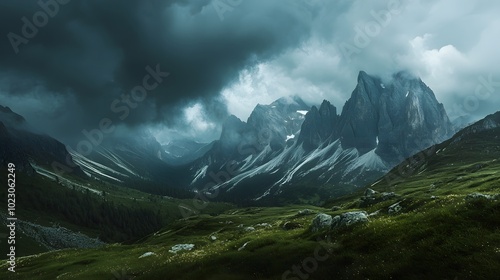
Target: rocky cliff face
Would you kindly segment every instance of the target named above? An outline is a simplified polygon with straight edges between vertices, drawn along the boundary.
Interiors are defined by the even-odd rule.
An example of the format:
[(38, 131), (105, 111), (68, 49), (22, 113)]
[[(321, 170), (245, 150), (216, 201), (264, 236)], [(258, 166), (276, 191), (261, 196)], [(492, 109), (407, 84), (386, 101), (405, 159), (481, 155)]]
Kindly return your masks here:
[[(216, 167), (207, 160), (192, 169), (196, 171), (197, 182), (203, 182), (209, 172), (217, 173), (223, 169), (228, 159), (232, 160), (237, 171), (226, 177), (224, 182), (217, 182), (216, 187), (223, 186), (230, 190), (228, 196), (235, 197), (243, 195), (257, 199), (282, 192), (283, 187), (306, 184), (341, 186), (346, 189), (351, 189), (374, 181), (404, 159), (421, 150), (451, 137), (453, 129), (442, 104), (438, 102), (432, 90), (419, 79), (406, 72), (396, 73), (390, 81), (384, 82), (379, 78), (360, 71), (358, 78), (358, 84), (345, 104), (339, 116), (336, 107), (325, 100), (319, 107), (313, 106), (302, 119), (296, 117), (306, 111), (301, 103), (295, 100), (294, 106), (280, 106), (284, 100), (279, 100), (270, 105), (258, 105), (253, 112), (246, 124), (232, 117), (228, 122), (218, 143), (219, 150), (226, 148), (234, 154), (221, 158), (221, 151), (211, 150), (210, 158), (223, 159)], [(255, 150), (249, 154), (236, 153), (238, 147), (254, 146)], [(283, 143), (296, 135), (297, 140), (286, 145)], [(298, 120), (301, 124), (299, 133), (298, 123), (293, 120)]]
[[(329, 143), (339, 139), (344, 149), (355, 148), (361, 155), (373, 150), (389, 162), (394, 163), (415, 153), (433, 144), (443, 141), (451, 136), (453, 129), (442, 104), (437, 101), (432, 90), (419, 79), (404, 72), (396, 74), (388, 84), (384, 85), (379, 78), (370, 76), (364, 72), (360, 72), (357, 85), (350, 99), (346, 102), (341, 115), (325, 119), (320, 118), (314, 107), (304, 122), (302, 129), (303, 133), (300, 137), (306, 139), (310, 138), (310, 141), (305, 141), (303, 146), (306, 150), (317, 147), (329, 137)], [(324, 102), (322, 106), (324, 114), (328, 114), (330, 104)], [(320, 131), (327, 136), (320, 137), (308, 135), (310, 131), (317, 131), (313, 134), (318, 136)]]
[(331, 104), (328, 101), (324, 100), (318, 111), (317, 106), (313, 106), (306, 116), (301, 129), (301, 132), (298, 138), (298, 143), (301, 143), (306, 150), (312, 150), (318, 148), (323, 143), (329, 139), (332, 140), (338, 138), (339, 134), (338, 127), (339, 129), (339, 118), (336, 107)]

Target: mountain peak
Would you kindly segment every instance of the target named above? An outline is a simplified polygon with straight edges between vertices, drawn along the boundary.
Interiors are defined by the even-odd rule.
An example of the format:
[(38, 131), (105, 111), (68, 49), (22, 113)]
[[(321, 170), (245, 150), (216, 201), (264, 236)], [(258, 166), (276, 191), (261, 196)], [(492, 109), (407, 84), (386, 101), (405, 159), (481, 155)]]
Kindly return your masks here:
[[(244, 125), (244, 122), (239, 119), (239, 118), (234, 115), (229, 115), (225, 121), (224, 120), (223, 127), (223, 131), (225, 128), (236, 127), (237, 127), (241, 125)], [(257, 106), (259, 106), (258, 104)]]
[(304, 108), (304, 107), (308, 107), (306, 104), (299, 96), (295, 95), (291, 95), (291, 96), (282, 97), (276, 100), (269, 105), (272, 106), (290, 106)]
[(357, 77), (358, 84), (361, 81), (365, 80), (372, 79), (372, 77), (366, 73), (367, 72), (361, 70), (358, 74), (358, 79)]
[(416, 80), (421, 81), (421, 79), (416, 75), (412, 73), (407, 70), (401, 70), (393, 75), (393, 78), (396, 80)]

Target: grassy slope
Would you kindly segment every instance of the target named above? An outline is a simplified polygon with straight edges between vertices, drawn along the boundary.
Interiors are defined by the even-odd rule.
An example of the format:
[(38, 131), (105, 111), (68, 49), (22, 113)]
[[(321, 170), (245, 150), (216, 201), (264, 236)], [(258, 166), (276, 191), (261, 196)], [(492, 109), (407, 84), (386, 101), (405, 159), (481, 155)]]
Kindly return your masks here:
[[(75, 183), (87, 186), (95, 190), (102, 191), (106, 193), (105, 197), (100, 196), (93, 193), (90, 194), (91, 198), (98, 201), (102, 201), (104, 199), (117, 205), (122, 205), (130, 209), (146, 209), (155, 212), (160, 212), (165, 222), (168, 223), (183, 218), (182, 213), (179, 209), (179, 205), (186, 205), (194, 209), (192, 199), (176, 199), (147, 194), (133, 189), (120, 187), (98, 181), (85, 181), (77, 177), (66, 176), (66, 178)], [(73, 231), (83, 233), (91, 237), (96, 237), (100, 234), (96, 229), (87, 228), (70, 222), (61, 214), (49, 213), (41, 213), (23, 206), (27, 203), (23, 198), (22, 193), (28, 191), (33, 191), (32, 187), (40, 191), (49, 196), (53, 193), (64, 192), (67, 188), (58, 184), (50, 179), (39, 175), (33, 176), (26, 176), (18, 172), (16, 184), (16, 217), (21, 220), (35, 223), (44, 226), (60, 225)], [(48, 251), (45, 247), (41, 246), (34, 240), (18, 231), (16, 236), (17, 238), (16, 254), (19, 256), (26, 256)], [(200, 212), (207, 214), (216, 214), (235, 207), (225, 203), (212, 203)], [(0, 246), (1, 259), (5, 259), (4, 252), (6, 252), (8, 247), (7, 243), (2, 238)], [(0, 201), (1, 209), (7, 209), (6, 200)], [(0, 197), (7, 197), (6, 193), (6, 189), (0, 189)], [(7, 234), (7, 228), (3, 226), (0, 229), (0, 234)], [(6, 178), (6, 174), (3, 170), (0, 174), (1, 178)], [(22, 192), (20, 188), (26, 188)]]
[[(311, 233), (308, 228), (313, 216), (296, 217), (296, 212), (306, 206), (290, 206), (278, 208), (248, 208), (228, 211), (218, 216), (202, 215), (178, 221), (134, 245), (111, 245), (105, 248), (88, 250), (64, 250), (20, 259), (16, 276), (6, 272), (6, 265), (0, 266), (0, 278), (5, 279), (241, 279), (281, 279), (284, 272), (313, 256), (316, 248), (328, 248), (328, 260), (317, 262), (318, 266), (310, 269), (309, 279), (497, 279), (500, 274), (500, 202), (483, 200), (465, 201), (465, 195), (474, 192), (498, 194), (500, 178), (500, 155), (499, 128), (474, 135), (453, 144), (449, 141), (427, 151), (421, 159), (405, 163), (393, 170), (388, 176), (371, 187), (378, 191), (395, 191), (399, 197), (364, 208), (369, 213), (380, 210), (380, 214), (370, 217), (370, 223), (332, 232)], [(308, 207), (332, 215), (359, 208), (360, 192), (326, 203), (327, 208)], [(174, 245), (181, 243), (192, 243), (196, 245), (193, 251), (174, 254), (167, 251)], [(396, 215), (388, 215), (387, 206), (402, 200), (403, 211)], [(247, 232), (237, 225), (253, 226), (263, 222), (272, 223), (272, 228), (258, 228), (252, 232)], [(285, 232), (280, 226), (287, 221), (296, 222), (300, 227)], [(139, 258), (144, 252), (155, 252), (153, 257)], [(334, 211), (328, 210), (333, 205), (341, 206), (342, 210)], [(218, 237), (214, 242), (209, 238), (212, 234)], [(249, 242), (242, 251), (237, 249)], [(287, 279), (299, 279), (290, 275)], [(320, 255), (326, 252), (322, 249)]]

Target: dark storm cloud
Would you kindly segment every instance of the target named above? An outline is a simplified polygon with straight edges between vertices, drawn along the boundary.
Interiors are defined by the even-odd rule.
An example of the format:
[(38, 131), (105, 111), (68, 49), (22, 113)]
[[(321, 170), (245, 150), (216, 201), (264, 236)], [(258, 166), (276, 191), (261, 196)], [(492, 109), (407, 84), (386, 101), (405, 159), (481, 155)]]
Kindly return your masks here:
[[(168, 121), (179, 112), (178, 105), (185, 104), (192, 100), (209, 100), (210, 108), (217, 108), (219, 117), (225, 115), (223, 106), (213, 104), (214, 98), (227, 83), (236, 77), (240, 70), (259, 61), (270, 59), (290, 47), (298, 44), (309, 35), (310, 6), (301, 7), (300, 1), (244, 1), (224, 12), (223, 21), (211, 1), (189, 0), (165, 1), (156, 0), (142, 1), (103, 1), (97, 0), (75, 1), (40, 1), (40, 3), (57, 3), (58, 12), (53, 5), (45, 23), (43, 17), (36, 17), (43, 10), (38, 1), (5, 1), (0, 1), (0, 72), (2, 76), (0, 88), (6, 100), (16, 100), (44, 106), (43, 98), (50, 102), (57, 99), (64, 106), (68, 102), (64, 119), (55, 119), (64, 130), (54, 132), (60, 136), (67, 133), (77, 135), (84, 128), (92, 129), (98, 126), (99, 120), (105, 117), (117, 119), (110, 107), (113, 101), (143, 82), (147, 66), (171, 73), (156, 89), (148, 94), (147, 100), (134, 109), (123, 121), (132, 125), (158, 121)], [(22, 32), (24, 24), (38, 20), (39, 27), (37, 31), (27, 29), (29, 36)], [(40, 112), (50, 111), (45, 117), (57, 117), (54, 110), (38, 107)]]

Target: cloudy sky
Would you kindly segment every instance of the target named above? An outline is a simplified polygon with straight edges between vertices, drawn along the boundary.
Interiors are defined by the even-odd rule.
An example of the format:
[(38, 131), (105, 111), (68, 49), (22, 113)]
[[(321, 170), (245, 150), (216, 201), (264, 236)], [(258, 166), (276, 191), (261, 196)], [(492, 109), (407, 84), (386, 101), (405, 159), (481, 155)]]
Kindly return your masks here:
[(133, 128), (148, 128), (163, 142), (181, 136), (190, 136), (199, 141), (209, 141), (218, 137), (221, 122), (231, 113), (245, 120), (257, 103), (266, 104), (285, 95), (298, 95), (312, 105), (328, 99), (340, 110), (354, 88), (359, 70), (385, 78), (400, 70), (412, 71), (431, 87), (452, 118), (461, 115), (479, 117), (500, 110), (500, 55), (498, 51), (500, 40), (500, 1), (440, 0), (380, 0), (374, 1), (330, 0), (90, 0), (82, 1), (58, 0), (22, 1), (0, 0), (0, 104), (11, 108), (24, 116), (33, 125), (69, 144), (82, 138), (82, 130), (97, 129), (104, 118), (115, 125)]

